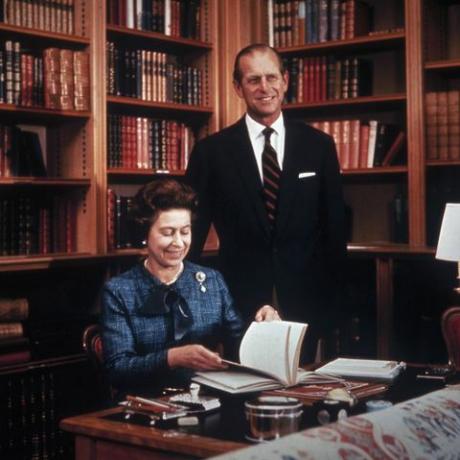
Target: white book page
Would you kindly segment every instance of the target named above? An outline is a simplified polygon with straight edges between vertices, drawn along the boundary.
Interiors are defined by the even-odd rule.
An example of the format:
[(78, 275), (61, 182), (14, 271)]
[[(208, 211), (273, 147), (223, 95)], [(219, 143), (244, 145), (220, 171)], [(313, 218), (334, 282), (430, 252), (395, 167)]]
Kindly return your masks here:
[(394, 361), (376, 360), (354, 359), (339, 358), (316, 370), (316, 372), (320, 373), (324, 372), (339, 375), (351, 377), (382, 378), (381, 379), (390, 380), (400, 373), (401, 370), (405, 368), (405, 364)]
[(289, 384), (293, 384), (297, 383), (298, 377), (298, 371), (301, 348), (303, 341), (308, 325), (303, 323), (283, 321), (290, 325), (290, 335), (288, 345), (288, 357), (289, 379)]
[(338, 358), (323, 367), (333, 369), (331, 368), (350, 369), (356, 370), (360, 369), (367, 370), (371, 369), (380, 372), (388, 372), (398, 365), (397, 361), (375, 360), (359, 359)]
[(234, 390), (238, 390), (256, 388), (262, 385), (276, 386), (276, 383), (270, 378), (255, 375), (242, 372), (230, 371), (206, 371), (204, 372), (197, 372), (193, 379), (193, 381), (209, 385), (213, 387), (229, 391)]
[(252, 322), (245, 334), (240, 345), (240, 362), (245, 366), (251, 367), (262, 370), (273, 375), (282, 383), (287, 385), (291, 381), (289, 380), (290, 372), (288, 366), (288, 345), (290, 338), (290, 331), (291, 327), (288, 322), (280, 321), (272, 321), (270, 322)]

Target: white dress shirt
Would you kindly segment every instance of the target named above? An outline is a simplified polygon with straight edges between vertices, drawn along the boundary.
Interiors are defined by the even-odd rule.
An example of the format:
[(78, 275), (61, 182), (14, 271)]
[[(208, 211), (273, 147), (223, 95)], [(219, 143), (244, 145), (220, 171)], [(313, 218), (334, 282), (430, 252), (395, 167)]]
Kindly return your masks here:
[[(257, 122), (247, 114), (245, 116), (245, 120), (253, 150), (262, 182), (263, 182), (262, 157), (265, 139), (262, 131), (267, 127)], [(277, 120), (270, 126), (274, 131), (270, 137), (270, 141), (272, 146), (276, 152), (278, 162), (281, 171), (283, 167), (285, 140), (285, 128), (283, 114), (281, 113)]]

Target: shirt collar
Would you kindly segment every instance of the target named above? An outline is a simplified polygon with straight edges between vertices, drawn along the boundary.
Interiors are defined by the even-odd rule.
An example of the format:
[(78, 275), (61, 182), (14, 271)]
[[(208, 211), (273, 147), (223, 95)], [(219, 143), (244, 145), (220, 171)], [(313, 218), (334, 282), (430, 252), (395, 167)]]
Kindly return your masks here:
[[(245, 118), (246, 124), (251, 137), (257, 137), (262, 135), (262, 131), (266, 128), (266, 126), (256, 121), (246, 112)], [(279, 116), (275, 121), (270, 127), (274, 130), (276, 134), (280, 134), (284, 128), (284, 120), (282, 111)]]

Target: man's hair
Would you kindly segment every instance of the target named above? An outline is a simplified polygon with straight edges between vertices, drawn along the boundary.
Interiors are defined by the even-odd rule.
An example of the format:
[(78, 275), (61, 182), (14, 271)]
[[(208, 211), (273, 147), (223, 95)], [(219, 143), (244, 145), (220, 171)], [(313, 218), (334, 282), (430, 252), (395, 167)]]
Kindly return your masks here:
[(280, 73), (284, 76), (285, 70), (284, 63), (282, 57), (277, 50), (270, 46), (266, 44), (260, 43), (256, 43), (247, 46), (239, 51), (235, 58), (234, 64), (233, 75), (233, 80), (238, 83), (240, 83), (242, 78), (240, 66), (240, 62), (241, 58), (247, 55), (253, 54), (255, 52), (269, 52), (273, 53), (278, 61)]
[(184, 183), (169, 178), (156, 180), (148, 183), (141, 188), (134, 197), (133, 207), (131, 217), (137, 225), (137, 230), (141, 233), (141, 237), (145, 237), (161, 211), (165, 211), (173, 209), (186, 209), (190, 211), (193, 217), (195, 217), (197, 206), (197, 196), (195, 192), (191, 187)]

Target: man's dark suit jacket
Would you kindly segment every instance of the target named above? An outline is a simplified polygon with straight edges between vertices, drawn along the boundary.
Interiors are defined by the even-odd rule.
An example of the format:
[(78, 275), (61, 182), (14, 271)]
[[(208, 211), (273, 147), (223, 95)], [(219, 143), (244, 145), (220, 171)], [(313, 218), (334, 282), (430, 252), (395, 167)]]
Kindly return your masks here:
[(251, 319), (259, 307), (266, 303), (271, 304), (274, 285), (284, 319), (302, 321), (319, 326), (328, 319), (329, 313), (335, 313), (338, 281), (346, 249), (344, 233), (344, 207), (338, 161), (334, 142), (331, 137), (303, 123), (286, 120), (285, 152), (274, 233), (271, 234), (262, 194), (262, 184), (244, 118), (235, 124), (198, 142), (192, 152), (187, 173), (188, 182), (198, 192), (200, 202), (198, 219), (194, 227), (191, 257), (199, 257), (211, 222), (215, 225), (220, 240), (219, 265), (234, 297), (236, 306), (247, 320)]

